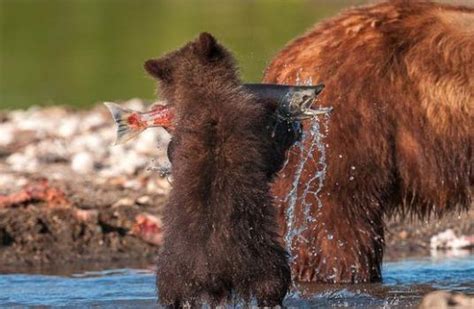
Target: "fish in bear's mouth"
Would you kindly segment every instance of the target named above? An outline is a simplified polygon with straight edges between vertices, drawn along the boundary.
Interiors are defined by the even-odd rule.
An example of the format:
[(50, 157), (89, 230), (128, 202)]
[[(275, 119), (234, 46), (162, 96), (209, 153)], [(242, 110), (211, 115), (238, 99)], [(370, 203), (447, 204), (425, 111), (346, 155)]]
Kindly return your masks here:
[[(311, 108), (314, 101), (324, 88), (324, 84), (320, 84), (313, 86), (293, 86), (273, 84), (244, 84), (243, 87), (251, 94), (260, 99), (264, 99), (275, 100), (278, 104), (278, 108), (277, 115), (282, 119), (290, 121), (298, 121), (329, 113), (332, 111), (332, 107)], [(147, 128), (152, 127), (162, 127), (169, 131), (173, 131), (174, 107), (171, 105), (153, 105), (149, 111), (145, 112), (134, 111), (129, 109), (124, 108), (115, 103), (107, 102), (105, 104), (111, 112), (117, 127), (117, 134), (115, 144), (122, 144), (136, 137)]]

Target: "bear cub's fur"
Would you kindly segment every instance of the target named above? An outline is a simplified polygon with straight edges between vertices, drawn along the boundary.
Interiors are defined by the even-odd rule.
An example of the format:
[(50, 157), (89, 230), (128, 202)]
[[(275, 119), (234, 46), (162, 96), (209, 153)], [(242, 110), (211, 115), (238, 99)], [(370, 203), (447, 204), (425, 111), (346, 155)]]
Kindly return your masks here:
[(255, 296), (259, 306), (272, 306), (281, 305), (291, 280), (288, 256), (279, 239), (276, 212), (270, 192), (270, 182), (283, 165), (286, 151), (297, 140), (286, 125), (277, 119), (277, 102), (262, 102), (245, 91), (238, 76), (233, 56), (209, 34), (203, 32), (198, 39), (159, 59), (146, 61), (145, 69), (159, 81), (160, 92), (167, 101), (174, 106), (176, 110), (173, 154), (173, 187), (164, 210), (164, 243), (158, 258), (157, 282), (160, 302), (170, 307), (197, 306), (204, 302), (217, 305), (230, 300), (235, 295), (246, 301)]

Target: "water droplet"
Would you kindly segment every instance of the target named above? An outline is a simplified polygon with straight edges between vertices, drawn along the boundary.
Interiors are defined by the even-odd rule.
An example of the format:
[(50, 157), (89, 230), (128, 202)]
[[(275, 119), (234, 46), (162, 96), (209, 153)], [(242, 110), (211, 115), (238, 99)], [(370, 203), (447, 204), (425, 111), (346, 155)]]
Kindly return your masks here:
[(328, 234), (327, 237), (328, 240), (332, 240), (334, 237), (332, 234)]
[(354, 176), (350, 176), (349, 180), (352, 181), (354, 180)]
[(355, 166), (351, 166), (351, 169), (354, 170), (357, 168)]

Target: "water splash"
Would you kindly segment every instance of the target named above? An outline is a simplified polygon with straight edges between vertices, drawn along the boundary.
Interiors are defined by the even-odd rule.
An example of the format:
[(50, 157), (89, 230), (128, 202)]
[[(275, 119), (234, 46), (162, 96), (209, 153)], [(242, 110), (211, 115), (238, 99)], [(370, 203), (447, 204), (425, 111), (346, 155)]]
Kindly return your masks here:
[[(307, 242), (308, 240), (303, 238), (302, 234), (309, 226), (315, 222), (317, 218), (312, 215), (312, 208), (314, 203), (306, 200), (309, 195), (313, 196), (316, 202), (318, 208), (322, 208), (323, 205), (319, 195), (323, 187), (327, 170), (326, 155), (326, 145), (322, 142), (329, 132), (328, 123), (331, 115), (327, 114), (325, 116), (312, 119), (309, 130), (304, 130), (301, 141), (294, 146), (298, 148), (299, 156), (299, 161), (297, 165), (290, 190), (283, 201), (287, 204), (286, 214), (287, 230), (285, 237), (285, 241), (288, 252), (292, 253), (293, 243), (296, 237), (297, 237)], [(305, 219), (302, 225), (297, 228), (295, 218), (296, 205), (301, 202)], [(303, 173), (308, 163), (314, 164), (317, 168), (316, 172), (312, 175), (308, 181), (302, 181)], [(296, 75), (296, 85), (301, 84), (300, 74)], [(303, 83), (307, 85), (312, 85), (312, 79), (310, 78)], [(297, 194), (304, 185), (301, 197)], [(296, 256), (292, 255), (290, 260), (294, 260)]]
[(172, 174), (172, 167), (170, 163), (161, 163), (156, 160), (157, 159), (152, 159), (150, 163), (145, 170), (153, 172), (158, 172), (161, 178), (162, 177), (166, 177)]

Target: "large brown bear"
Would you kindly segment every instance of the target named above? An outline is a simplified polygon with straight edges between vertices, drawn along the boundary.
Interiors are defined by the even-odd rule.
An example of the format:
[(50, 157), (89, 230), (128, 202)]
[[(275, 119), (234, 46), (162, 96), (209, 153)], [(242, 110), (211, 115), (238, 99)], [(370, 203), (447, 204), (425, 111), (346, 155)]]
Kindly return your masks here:
[[(277, 55), (266, 70), (263, 82), (289, 84), (310, 81), (326, 83), (326, 88), (321, 97), (322, 104), (335, 107), (329, 122), (329, 129), (323, 141), (326, 145), (323, 161), (316, 148), (310, 148), (314, 138), (309, 132), (312, 124), (308, 121), (304, 123), (305, 134), (303, 147), (294, 147), (290, 154), (289, 161), (272, 189), (279, 202), (280, 224), (285, 233), (290, 226), (292, 230), (293, 275), (296, 280), (331, 283), (380, 281), (384, 244), (384, 215), (396, 213), (407, 215), (412, 214), (425, 218), (432, 213), (440, 215), (450, 210), (468, 208), (471, 203), (471, 188), (473, 184), (474, 96), (474, 9), (470, 8), (410, 0), (406, 1), (392, 1), (349, 10), (336, 17), (318, 24), (309, 32), (293, 41)], [(326, 171), (316, 175), (327, 165)]]
[(175, 110), (172, 156), (174, 181), (170, 195), (163, 211), (164, 231), (164, 243), (159, 255), (157, 277), (160, 303), (171, 307), (198, 306), (205, 301), (214, 306), (230, 300), (234, 292), (245, 300), (255, 295), (259, 306), (280, 306), (290, 284), (291, 277), (287, 254), (280, 241), (276, 215), (270, 190), (270, 182), (283, 165), (286, 152), (296, 140), (292, 120), (280, 121), (278, 101), (261, 101), (245, 89), (240, 81), (232, 55), (209, 34), (203, 32), (199, 38), (181, 48), (158, 59), (146, 61), (145, 67), (149, 74), (158, 79), (160, 91), (164, 98)]

